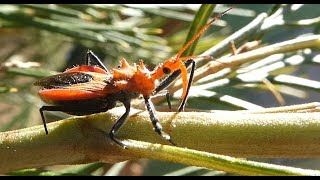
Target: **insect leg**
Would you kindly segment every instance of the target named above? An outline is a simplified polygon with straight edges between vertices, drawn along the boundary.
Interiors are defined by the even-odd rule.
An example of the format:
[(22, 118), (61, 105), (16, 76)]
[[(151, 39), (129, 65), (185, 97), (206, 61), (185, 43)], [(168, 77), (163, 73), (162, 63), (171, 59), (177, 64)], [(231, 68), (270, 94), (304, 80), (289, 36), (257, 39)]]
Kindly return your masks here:
[[(195, 62), (193, 59), (189, 59), (189, 60), (184, 61), (185, 66), (188, 67), (191, 63), (192, 65), (192, 66), (190, 74), (189, 81), (187, 87), (187, 91), (186, 95), (182, 101), (179, 107), (179, 112), (183, 111), (187, 98), (188, 93), (193, 79), (195, 68)], [(182, 71), (179, 70), (175, 71), (169, 76), (162, 81), (160, 83), (153, 92), (153, 95), (156, 94), (170, 85), (181, 73), (181, 72)], [(169, 94), (166, 94), (167, 100), (169, 105), (169, 97), (168, 99)], [(170, 107), (171, 103), (169, 106)]]
[(172, 108), (170, 100), (170, 95), (169, 91), (166, 91), (166, 98), (168, 105), (170, 113), (172, 110)]
[(194, 74), (195, 68), (195, 61), (191, 59), (190, 60), (192, 64), (190, 75), (189, 80), (187, 87), (187, 89), (186, 94), (181, 103), (178, 109), (179, 112), (184, 111), (185, 104), (187, 99), (188, 95), (192, 82)]
[(164, 90), (160, 92), (159, 93), (152, 96), (151, 98), (154, 98), (160, 96), (166, 96), (167, 104), (168, 102), (168, 106), (170, 113), (172, 110), (172, 108), (170, 100), (170, 95), (169, 90), (165, 89), (167, 90)]
[(43, 106), (39, 109), (40, 113), (43, 123), (46, 134), (48, 134), (48, 132), (46, 124), (46, 120), (44, 115), (44, 111), (64, 111), (65, 109), (65, 108), (58, 106)]
[(110, 73), (108, 70), (99, 58), (90, 50), (88, 50), (86, 56), (86, 65), (90, 65), (90, 62), (93, 61), (100, 67), (106, 71), (108, 73)]
[[(169, 76), (162, 81), (160, 83), (155, 89), (153, 92), (153, 96), (154, 95), (161, 91), (170, 85), (181, 73), (181, 72), (182, 71), (179, 70), (175, 71)], [(187, 60), (183, 62), (187, 68), (191, 63), (192, 63), (193, 59), (188, 59), (190, 60)]]
[(39, 109), (40, 113), (43, 123), (46, 134), (48, 134), (47, 126), (46, 125), (46, 121), (44, 113), (44, 111), (53, 111), (70, 112), (78, 112), (80, 111), (85, 113), (86, 111), (89, 115), (90, 114), (94, 113), (96, 109), (92, 109), (88, 108), (84, 109), (83, 107), (70, 107), (54, 106), (43, 106)]
[(114, 137), (117, 132), (119, 129), (125, 122), (126, 121), (130, 111), (130, 101), (128, 100), (129, 101), (124, 101), (123, 103), (126, 109), (126, 111), (121, 117), (113, 126), (111, 129), (111, 131), (109, 133), (109, 137), (116, 143), (125, 148), (127, 147), (121, 142), (121, 141)]
[(163, 131), (162, 132), (162, 127), (157, 116), (156, 115), (155, 109), (152, 102), (151, 101), (149, 97), (144, 97), (146, 106), (150, 116), (152, 123), (154, 127), (154, 130), (166, 140), (170, 142), (171, 144), (175, 145), (171, 140), (169, 135)]

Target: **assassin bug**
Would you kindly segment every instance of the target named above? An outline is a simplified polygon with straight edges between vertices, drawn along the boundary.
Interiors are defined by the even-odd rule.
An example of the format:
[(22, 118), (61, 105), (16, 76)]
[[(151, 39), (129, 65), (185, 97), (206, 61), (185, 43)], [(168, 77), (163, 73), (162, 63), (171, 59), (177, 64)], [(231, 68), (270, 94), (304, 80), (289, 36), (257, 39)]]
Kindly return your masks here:
[[(122, 102), (126, 109), (125, 113), (121, 116), (119, 120), (114, 124), (109, 133), (109, 137), (116, 143), (125, 148), (125, 145), (114, 136), (120, 128), (126, 121), (130, 111), (130, 103), (132, 99), (137, 98), (142, 94), (155, 131), (165, 139), (174, 145), (168, 134), (162, 131), (162, 127), (156, 114), (154, 106), (149, 98), (167, 87), (177, 76), (182, 75), (183, 87), (183, 92), (181, 96), (181, 102), (178, 110), (183, 112), (192, 81), (195, 68), (195, 62), (193, 59), (201, 56), (192, 56), (180, 57), (185, 50), (216, 20), (233, 8), (233, 6), (214, 18), (207, 24), (179, 51), (177, 55), (158, 65), (154, 70), (149, 71), (141, 60), (139, 65), (135, 64), (131, 65), (122, 57), (121, 64), (118, 69), (112, 69), (111, 72), (105, 67), (101, 61), (92, 51), (88, 51), (86, 55), (86, 65), (83, 65), (69, 69), (60, 74), (50, 76), (35, 82), (34, 85), (43, 87), (39, 92), (39, 95), (44, 102), (53, 106), (43, 106), (39, 109), (46, 134), (48, 134), (44, 111), (61, 111), (73, 115), (86, 115), (95, 113), (104, 112), (115, 107), (117, 101)], [(187, 67), (192, 64), (189, 81), (187, 75)], [(157, 86), (156, 81), (168, 75), (170, 75)], [(91, 61), (95, 62), (97, 66), (90, 66)], [(171, 108), (170, 102), (167, 95), (167, 99), (170, 110)]]

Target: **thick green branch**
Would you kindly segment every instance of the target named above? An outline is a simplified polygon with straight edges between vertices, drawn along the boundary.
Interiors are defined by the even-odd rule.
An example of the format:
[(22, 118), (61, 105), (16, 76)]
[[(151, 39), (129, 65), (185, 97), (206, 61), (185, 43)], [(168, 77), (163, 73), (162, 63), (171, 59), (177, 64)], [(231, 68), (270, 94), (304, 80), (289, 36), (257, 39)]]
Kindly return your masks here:
[[(260, 112), (256, 114), (248, 111), (207, 113), (203, 112), (183, 112), (179, 113), (157, 112), (165, 131), (171, 135), (173, 141), (179, 146), (208, 152), (241, 157), (320, 157), (320, 113), (312, 111), (308, 113), (268, 113)], [(107, 112), (84, 117), (71, 118), (48, 124), (49, 135), (45, 134), (42, 126), (38, 126), (19, 130), (0, 133), (0, 172), (7, 172), (16, 169), (38, 167), (46, 165), (86, 163), (100, 161), (113, 163), (129, 159), (133, 159), (147, 157), (142, 153), (131, 150), (125, 150), (111, 142), (106, 133), (125, 110), (121, 107)], [(129, 119), (117, 135), (120, 139), (132, 139), (162, 144), (168, 143), (154, 132), (147, 112), (134, 110)], [(157, 156), (153, 159), (167, 160)], [(314, 109), (315, 103), (310, 107)]]
[(165, 160), (171, 162), (175, 162), (187, 164), (195, 166), (205, 167), (217, 170), (221, 170), (226, 172), (233, 173), (240, 175), (292, 175), (320, 175), (320, 171), (304, 169), (283, 166), (264, 163), (245, 160), (228, 156), (221, 155), (209, 153), (201, 151), (192, 150), (184, 148), (177, 148), (170, 146), (155, 144), (151, 145), (148, 143), (139, 142), (131, 140), (126, 142), (131, 148), (131, 150), (138, 152), (136, 153), (144, 154), (144, 158), (145, 157), (153, 159), (158, 159)]

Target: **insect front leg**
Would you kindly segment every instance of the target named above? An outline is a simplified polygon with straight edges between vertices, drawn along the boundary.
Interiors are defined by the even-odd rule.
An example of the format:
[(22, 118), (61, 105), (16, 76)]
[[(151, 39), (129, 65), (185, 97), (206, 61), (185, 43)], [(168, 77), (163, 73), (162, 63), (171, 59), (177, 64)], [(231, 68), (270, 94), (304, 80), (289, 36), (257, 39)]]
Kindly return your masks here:
[(166, 92), (166, 98), (168, 105), (170, 113), (172, 110), (172, 108), (170, 100), (170, 94), (168, 90)]
[[(181, 70), (176, 70), (178, 71), (175, 71), (170, 75), (160, 82), (158, 86), (157, 86), (153, 92), (153, 96), (154, 95), (158, 93), (169, 86), (181, 73)], [(192, 59), (188, 59), (190, 60), (187, 60), (183, 62), (186, 67), (188, 68), (192, 61), (195, 61)]]
[(92, 61), (95, 62), (98, 66), (105, 70), (106, 72), (110, 74), (110, 73), (103, 63), (102, 62), (98, 57), (99, 56), (97, 56), (90, 50), (88, 50), (86, 56), (86, 60), (85, 58), (86, 62), (85, 61), (86, 65), (90, 65), (91, 60)]
[[(187, 90), (186, 95), (182, 101), (178, 109), (179, 111), (180, 112), (184, 110), (184, 108), (191, 85), (193, 79), (195, 68), (195, 62), (193, 59), (189, 59), (185, 61), (184, 60), (184, 64), (187, 68), (191, 63), (192, 65), (189, 80), (187, 87)], [(162, 90), (166, 88), (181, 74), (181, 70), (176, 70), (178, 71), (175, 71), (169, 76), (162, 81), (160, 83), (155, 89), (153, 92), (153, 96), (154, 95), (158, 93)], [(168, 101), (168, 98), (167, 99)]]
[(166, 140), (170, 142), (171, 144), (175, 145), (171, 140), (170, 136), (166, 133), (163, 130), (162, 132), (162, 127), (157, 116), (156, 115), (155, 109), (154, 106), (149, 97), (144, 97), (146, 106), (150, 116), (150, 118), (154, 127), (154, 130)]
[(170, 113), (172, 110), (172, 108), (170, 99), (170, 95), (169, 90), (165, 89), (167, 90), (164, 90), (155, 95), (152, 96), (152, 98), (154, 98), (160, 96), (166, 96), (166, 99)]
[(195, 68), (195, 61), (192, 59), (190, 59), (192, 65), (189, 79), (188, 83), (187, 88), (186, 94), (181, 103), (178, 109), (179, 112), (184, 111), (185, 104), (188, 97), (188, 95), (192, 82), (194, 74)]

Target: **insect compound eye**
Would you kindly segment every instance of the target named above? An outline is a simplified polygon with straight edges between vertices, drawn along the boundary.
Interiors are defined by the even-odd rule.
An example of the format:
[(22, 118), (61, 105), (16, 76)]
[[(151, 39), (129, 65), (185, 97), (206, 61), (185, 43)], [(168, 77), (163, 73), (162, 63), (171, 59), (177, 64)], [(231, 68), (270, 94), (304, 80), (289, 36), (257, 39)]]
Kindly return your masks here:
[(165, 67), (163, 69), (163, 73), (167, 74), (171, 73), (171, 70), (169, 68)]

